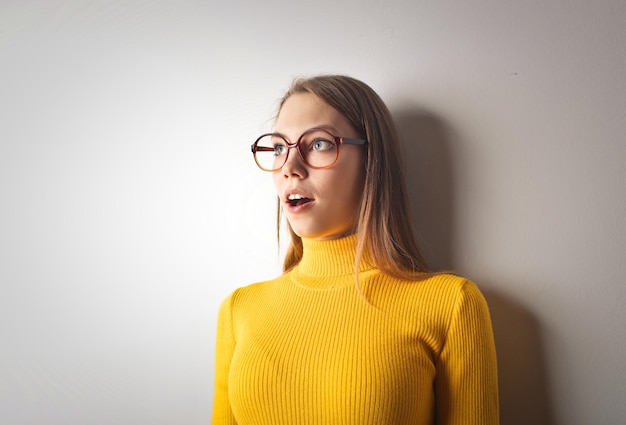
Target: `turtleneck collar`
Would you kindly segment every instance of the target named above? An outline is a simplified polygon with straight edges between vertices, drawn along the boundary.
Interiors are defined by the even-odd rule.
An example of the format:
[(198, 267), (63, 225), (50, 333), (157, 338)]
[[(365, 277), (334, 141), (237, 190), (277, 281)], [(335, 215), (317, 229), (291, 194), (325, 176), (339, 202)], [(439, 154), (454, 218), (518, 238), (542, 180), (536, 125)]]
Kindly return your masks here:
[[(350, 275), (354, 275), (355, 271), (355, 262), (357, 239), (356, 233), (349, 236), (337, 239), (327, 240), (302, 239), (303, 245), (303, 256), (300, 263), (296, 266), (298, 275), (304, 277), (326, 277), (326, 278)], [(364, 254), (358, 271), (362, 272), (374, 268), (373, 263), (367, 255)]]

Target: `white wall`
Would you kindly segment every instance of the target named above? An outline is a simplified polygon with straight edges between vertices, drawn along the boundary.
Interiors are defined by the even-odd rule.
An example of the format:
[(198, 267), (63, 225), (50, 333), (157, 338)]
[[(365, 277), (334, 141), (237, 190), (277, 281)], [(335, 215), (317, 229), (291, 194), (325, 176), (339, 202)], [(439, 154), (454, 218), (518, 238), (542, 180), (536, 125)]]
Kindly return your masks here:
[(276, 102), (294, 75), (327, 72), (347, 73), (368, 82), (387, 101), (397, 120), (406, 150), (415, 220), (433, 265), (456, 269), (475, 280), (487, 295), (493, 314), (499, 357), (503, 424), (618, 424), (626, 417), (625, 259), (626, 197), (626, 4), (621, 0), (594, 2), (554, 0), (511, 1), (409, 0), (382, 2), (320, 0), (314, 3), (241, 1), (223, 2), (167, 0), (143, 1), (1, 0), (0, 15), (0, 424), (206, 424), (211, 413), (215, 315), (220, 300), (236, 287), (278, 274), (279, 267), (273, 237), (274, 202), (268, 178), (255, 168), (248, 147), (259, 132), (269, 129)]

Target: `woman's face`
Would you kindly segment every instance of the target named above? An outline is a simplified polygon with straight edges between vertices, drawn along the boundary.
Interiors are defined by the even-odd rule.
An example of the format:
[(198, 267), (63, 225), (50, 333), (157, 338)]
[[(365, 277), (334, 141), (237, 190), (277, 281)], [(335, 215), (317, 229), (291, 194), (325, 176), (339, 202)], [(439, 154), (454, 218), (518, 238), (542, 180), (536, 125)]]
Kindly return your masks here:
[[(333, 167), (325, 169), (314, 169), (305, 164), (296, 149), (290, 149), (288, 158), (281, 170), (273, 172), (273, 180), (285, 215), (295, 233), (300, 237), (314, 239), (335, 239), (354, 233), (365, 178), (364, 155), (364, 147), (357, 145), (340, 145), (338, 159)], [(284, 103), (280, 111), (276, 122), (275, 131), (285, 136), (290, 143), (295, 143), (303, 132), (312, 128), (324, 128), (335, 136), (356, 138), (360, 137), (342, 114), (321, 100), (318, 96), (308, 93), (299, 93), (290, 96)]]

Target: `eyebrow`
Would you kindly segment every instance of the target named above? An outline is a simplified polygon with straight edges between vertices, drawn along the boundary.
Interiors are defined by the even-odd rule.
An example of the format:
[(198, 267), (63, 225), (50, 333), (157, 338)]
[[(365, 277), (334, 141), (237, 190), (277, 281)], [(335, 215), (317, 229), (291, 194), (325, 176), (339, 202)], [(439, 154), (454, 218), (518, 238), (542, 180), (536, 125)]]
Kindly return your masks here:
[[(329, 124), (323, 124), (319, 125), (315, 125), (303, 131), (301, 134), (303, 134), (313, 129), (322, 129), (328, 131), (337, 137), (341, 137), (342, 136), (337, 136), (338, 133), (341, 133), (337, 128)], [(277, 131), (272, 132), (279, 135), (283, 137), (287, 138), (285, 134), (283, 132)]]
[(331, 125), (318, 125), (313, 127), (310, 129), (317, 128), (323, 129), (334, 133), (339, 133), (339, 130), (333, 126)]

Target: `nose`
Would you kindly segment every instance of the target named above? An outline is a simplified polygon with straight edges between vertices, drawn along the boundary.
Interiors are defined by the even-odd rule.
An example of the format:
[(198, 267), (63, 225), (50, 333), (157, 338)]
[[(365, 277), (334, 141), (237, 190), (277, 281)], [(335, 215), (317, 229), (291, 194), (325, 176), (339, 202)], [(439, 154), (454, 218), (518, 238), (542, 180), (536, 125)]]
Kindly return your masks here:
[(290, 146), (289, 149), (286, 160), (281, 170), (284, 177), (294, 177), (305, 178), (308, 174), (307, 168), (297, 147), (295, 146)]

